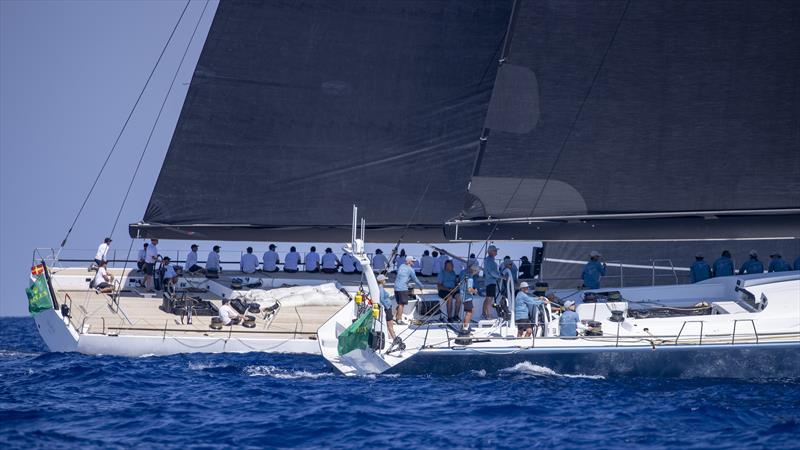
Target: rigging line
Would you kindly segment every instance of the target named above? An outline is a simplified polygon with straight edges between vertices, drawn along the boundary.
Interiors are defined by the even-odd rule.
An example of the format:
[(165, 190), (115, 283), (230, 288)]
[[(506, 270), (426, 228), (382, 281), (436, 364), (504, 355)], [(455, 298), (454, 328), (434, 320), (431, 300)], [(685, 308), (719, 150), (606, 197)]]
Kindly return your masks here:
[(183, 65), (186, 56), (196, 34), (198, 28), (201, 23), (210, 0), (206, 0), (203, 9), (190, 37), (177, 68), (170, 83), (169, 88), (163, 100), (160, 108), (149, 134), (126, 192), (114, 222), (111, 232), (108, 236), (112, 236), (115, 230), (122, 212), (146, 153), (160, 118), (171, 93), (178, 75)]
[(189, 5), (191, 0), (187, 0), (179, 18), (172, 30), (169, 37), (165, 43), (158, 58), (149, 75), (126, 119), (115, 140), (92, 185), (60, 245), (59, 252), (63, 249), (75, 225), (86, 205), (102, 174), (115, 150), (126, 128), (158, 66), (166, 50), (174, 35), (176, 30), (184, 15)]
[[(425, 189), (422, 194), (418, 200), (413, 212), (408, 221), (400, 237), (392, 250), (389, 260), (389, 264), (393, 261), (398, 253), (398, 249), (406, 234), (420, 207), (422, 202), (427, 194), (433, 179), (431, 176), (429, 179)], [(389, 265), (388, 263), (385, 271), (388, 271)]]
[(589, 87), (578, 109), (558, 152), (545, 180), (543, 185), (531, 210), (528, 216), (532, 216), (542, 197), (547, 185), (550, 180), (568, 142), (582, 113), (583, 109), (591, 94), (608, 55), (612, 46), (615, 41), (624, 19), (631, 1), (627, 0), (624, 8), (621, 14), (613, 34), (607, 46), (599, 64), (595, 72)]

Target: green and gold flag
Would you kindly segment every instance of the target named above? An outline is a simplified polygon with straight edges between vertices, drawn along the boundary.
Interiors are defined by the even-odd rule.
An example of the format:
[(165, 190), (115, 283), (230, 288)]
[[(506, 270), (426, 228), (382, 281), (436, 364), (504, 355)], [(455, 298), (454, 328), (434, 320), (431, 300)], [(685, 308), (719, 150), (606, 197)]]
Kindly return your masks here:
[(339, 355), (343, 355), (357, 349), (366, 349), (369, 345), (369, 336), (372, 329), (374, 319), (371, 311), (369, 308), (365, 313), (339, 335), (338, 340), (338, 349)]
[(53, 306), (46, 279), (44, 274), (39, 274), (33, 279), (29, 288), (26, 288), (26, 292), (29, 304), (29, 312), (33, 315), (45, 310), (53, 308)]

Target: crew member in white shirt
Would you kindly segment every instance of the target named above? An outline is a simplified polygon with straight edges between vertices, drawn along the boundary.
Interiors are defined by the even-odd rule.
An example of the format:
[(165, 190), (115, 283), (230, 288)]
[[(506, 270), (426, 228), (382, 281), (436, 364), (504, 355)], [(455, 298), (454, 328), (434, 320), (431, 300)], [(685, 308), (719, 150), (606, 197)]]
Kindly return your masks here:
[(241, 319), (240, 315), (230, 304), (230, 300), (226, 298), (223, 298), (222, 305), (219, 310), (219, 316), (221, 320), (224, 325), (232, 325), (240, 323)]
[(139, 250), (137, 258), (137, 267), (140, 273), (144, 271), (144, 269), (146, 261), (146, 252), (149, 244), (146, 241), (143, 245), (143, 249)]
[(428, 250), (425, 250), (420, 260), (420, 271), (422, 276), (429, 277), (433, 275), (434, 261), (433, 257), (430, 254)]
[(113, 282), (114, 278), (113, 274), (109, 274), (107, 271), (107, 261), (103, 260), (98, 265), (97, 272), (90, 286), (96, 289), (100, 293), (104, 293), (108, 294), (113, 292)]
[(276, 250), (276, 244), (269, 244), (269, 250), (264, 253), (262, 258), (263, 262), (263, 272), (276, 272), (279, 270), (277, 264), (280, 262), (279, 257), (275, 250)]
[(240, 270), (245, 273), (250, 274), (255, 273), (258, 267), (259, 263), (257, 256), (253, 254), (253, 248), (247, 246), (246, 253), (242, 255), (240, 262)]
[(195, 272), (205, 273), (205, 269), (198, 265), (198, 257), (197, 253), (198, 249), (198, 245), (194, 243), (191, 247), (191, 251), (187, 254), (184, 269), (185, 273), (197, 273)]
[(157, 245), (158, 243), (158, 239), (151, 239), (150, 244), (147, 248), (145, 258), (145, 274), (143, 282), (146, 289), (151, 292), (153, 291), (153, 278), (155, 274), (155, 267), (159, 257)]
[(375, 253), (372, 259), (372, 268), (375, 273), (379, 273), (383, 272), (387, 269), (388, 265), (388, 260), (381, 249), (376, 249)]
[(305, 262), (305, 271), (311, 273), (315, 273), (319, 272), (320, 268), (320, 256), (316, 251), (316, 247), (312, 246), (309, 253), (306, 254), (304, 264)]
[(103, 243), (100, 244), (97, 250), (94, 260), (95, 264), (99, 267), (101, 261), (107, 261), (107, 254), (112, 240), (110, 237), (106, 237)]
[(207, 276), (210, 275), (213, 277), (221, 272), (220, 257), (219, 253), (220, 251), (220, 246), (215, 245), (209, 253), (206, 259), (206, 268)]
[(298, 268), (300, 260), (300, 255), (296, 250), (295, 246), (290, 247), (290, 252), (286, 256), (284, 262), (284, 271), (288, 273), (294, 273), (298, 272)]
[(322, 272), (331, 274), (337, 272), (337, 268), (341, 265), (337, 257), (332, 252), (332, 248), (326, 248), (325, 252), (321, 258), (322, 264)]
[(172, 291), (177, 283), (178, 281), (178, 275), (174, 267), (171, 263), (171, 257), (165, 256), (162, 260), (162, 266), (164, 277), (165, 291)]

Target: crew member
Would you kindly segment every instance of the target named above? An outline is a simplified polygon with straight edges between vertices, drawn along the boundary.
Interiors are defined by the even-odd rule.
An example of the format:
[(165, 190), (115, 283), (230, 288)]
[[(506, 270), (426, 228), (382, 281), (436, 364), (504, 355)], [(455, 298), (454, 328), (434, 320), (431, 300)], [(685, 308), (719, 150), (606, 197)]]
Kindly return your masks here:
[(433, 276), (434, 266), (434, 258), (430, 254), (429, 250), (425, 250), (420, 260), (420, 272), (422, 276), (428, 277)]
[[(480, 267), (476, 263), (463, 270), (459, 276), (461, 289), (460, 296), (463, 301), (464, 316), (462, 323), (462, 333), (469, 333), (469, 327), (473, 314), (473, 296), (477, 294), (478, 275), (480, 271)], [(457, 304), (456, 309), (456, 314), (458, 313), (459, 307)]]
[(578, 315), (575, 311), (575, 304), (573, 300), (568, 300), (564, 302), (565, 311), (561, 315), (559, 319), (560, 332), (560, 336), (565, 337), (572, 337), (577, 336), (578, 323), (580, 323), (580, 319)]
[(775, 252), (770, 255), (770, 261), (768, 267), (768, 272), (775, 272), (788, 271), (792, 270), (791, 266), (784, 260), (779, 252)]
[(582, 272), (583, 288), (586, 289), (598, 289), (600, 286), (600, 277), (606, 275), (606, 264), (600, 262), (601, 254), (596, 251), (590, 251), (590, 259), (585, 266)]
[(98, 293), (103, 293), (108, 294), (113, 292), (113, 285), (114, 275), (107, 272), (107, 260), (101, 260), (98, 265), (97, 272), (90, 286), (95, 289)]
[(300, 256), (295, 247), (291, 245), (290, 252), (285, 256), (284, 265), (284, 272), (291, 273), (297, 273), (300, 260)]
[(239, 324), (242, 319), (241, 315), (230, 305), (230, 299), (226, 298), (222, 298), (222, 305), (219, 310), (219, 316), (221, 320), (224, 325), (232, 325)]
[(484, 273), (485, 297), (482, 310), (482, 319), (490, 319), (490, 307), (494, 304), (497, 293), (497, 283), (501, 276), (495, 259), (498, 249), (495, 245), (490, 245), (487, 250), (487, 254), (484, 259), (484, 265), (483, 269)]
[(349, 252), (344, 252), (340, 261), (341, 269), (342, 273), (349, 274), (361, 274), (362, 272), (360, 265), (354, 256)]
[(398, 325), (405, 325), (402, 314), (404, 307), (408, 304), (411, 297), (409, 282), (413, 281), (418, 288), (422, 289), (423, 286), (417, 277), (412, 267), (415, 261), (414, 256), (406, 256), (406, 263), (399, 268), (395, 282), (395, 297), (398, 305), (395, 316), (395, 320)]
[(331, 247), (325, 249), (325, 252), (321, 258), (322, 264), (322, 272), (330, 274), (336, 273), (339, 266), (341, 265), (337, 257), (333, 253)]
[(198, 265), (198, 256), (197, 252), (199, 247), (196, 243), (190, 246), (191, 250), (187, 255), (184, 267), (185, 273), (195, 273), (199, 272), (205, 274), (205, 269)]
[(404, 249), (401, 249), (399, 253), (394, 257), (392, 263), (394, 267), (395, 272), (403, 265), (405, 264), (406, 254)]
[(158, 239), (151, 239), (150, 244), (147, 248), (145, 258), (145, 275), (143, 281), (145, 288), (150, 292), (154, 292), (154, 283), (155, 267), (159, 256), (157, 247)]
[(713, 269), (712, 276), (716, 277), (729, 276), (734, 275), (734, 265), (732, 260), (730, 251), (724, 250), (721, 255), (713, 264), (712, 269)]
[(517, 337), (530, 337), (533, 332), (533, 322), (531, 318), (534, 314), (538, 314), (537, 310), (538, 306), (543, 305), (550, 302), (544, 297), (535, 298), (527, 294), (529, 291), (529, 284), (526, 282), (521, 282), (519, 291), (516, 295), (514, 308), (515, 314), (515, 319), (518, 329), (518, 333)]
[[(168, 283), (166, 287), (170, 288), (174, 288), (178, 281), (178, 275), (174, 267), (171, 263), (171, 259), (168, 255), (162, 258), (162, 263), (163, 277), (164, 281)], [(165, 289), (167, 292), (173, 289)]]
[(380, 273), (385, 271), (388, 267), (388, 260), (381, 249), (376, 249), (375, 253), (372, 259), (372, 268), (375, 273)]
[(693, 264), (690, 269), (690, 283), (696, 283), (708, 279), (712, 277), (712, 273), (711, 268), (704, 260), (704, 256), (699, 252), (695, 255), (696, 260)]
[(137, 259), (137, 267), (139, 272), (143, 272), (144, 270), (145, 265), (146, 261), (146, 254), (147, 248), (149, 244), (147, 242), (143, 243), (143, 248), (138, 252)]
[(510, 256), (506, 255), (503, 260), (503, 266), (509, 269), (515, 284), (515, 286), (519, 279), (519, 269), (513, 261)]
[(520, 259), (521, 263), (519, 267), (519, 279), (529, 279), (533, 278), (532, 273), (532, 265), (529, 260), (527, 256), (522, 256)]
[(458, 279), (458, 277), (453, 267), (453, 262), (448, 260), (437, 276), (437, 282), (438, 296), (444, 300), (448, 314), (448, 322), (459, 322), (458, 309), (456, 309), (456, 303), (455, 298), (458, 294), (455, 289)]
[(262, 261), (263, 265), (263, 272), (276, 272), (279, 270), (277, 266), (279, 263), (279, 257), (275, 250), (276, 250), (276, 244), (270, 244), (268, 250), (263, 255)]
[(247, 274), (251, 274), (255, 273), (258, 267), (259, 263), (257, 256), (253, 252), (253, 248), (247, 246), (246, 253), (241, 256), (240, 263), (240, 271)]
[(96, 253), (94, 260), (95, 266), (99, 267), (101, 261), (107, 261), (107, 254), (112, 240), (110, 237), (106, 237), (103, 242), (99, 246)]
[(379, 298), (385, 314), (388, 334), (393, 342), (396, 338), (394, 330), (394, 315), (392, 309), (393, 305), (389, 295), (385, 289), (385, 285), (387, 278), (385, 275), (381, 274), (376, 277), (379, 287)]
[(310, 247), (310, 252), (306, 254), (304, 262), (305, 267), (305, 271), (311, 273), (315, 273), (319, 272), (320, 268), (320, 257), (316, 250), (316, 246)]
[(758, 259), (758, 255), (756, 250), (751, 250), (749, 254), (749, 260), (742, 264), (739, 271), (739, 275), (750, 274), (759, 274), (764, 272), (764, 267), (762, 262)]
[(209, 253), (206, 259), (206, 269), (207, 275), (216, 276), (221, 272), (220, 257), (220, 245), (215, 245)]
[(432, 276), (438, 276), (438, 275), (443, 269), (443, 265), (440, 260), (439, 256), (439, 252), (434, 250), (431, 254), (432, 260), (433, 258), (433, 263)]

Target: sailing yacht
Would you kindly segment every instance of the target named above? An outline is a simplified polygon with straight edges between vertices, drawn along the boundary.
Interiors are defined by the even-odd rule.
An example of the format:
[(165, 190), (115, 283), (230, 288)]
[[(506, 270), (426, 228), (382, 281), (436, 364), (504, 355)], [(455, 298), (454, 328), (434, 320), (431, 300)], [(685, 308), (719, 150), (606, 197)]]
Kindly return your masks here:
[[(163, 162), (141, 154), (144, 162), (161, 169), (145, 212), (127, 231), (132, 242), (151, 238), (215, 242), (346, 242), (362, 261), (364, 236), (373, 242), (442, 244), (450, 242), (545, 241), (552, 259), (581, 260), (595, 245), (620, 246), (631, 260), (654, 259), (726, 249), (739, 256), (760, 245), (787, 254), (800, 254), (800, 160), (795, 93), (800, 37), (798, 5), (775, 1), (757, 7), (733, 0), (677, 6), (653, 0), (593, 4), (523, 0), (352, 1), (336, 4), (221, 1), (218, 6)], [(141, 275), (127, 267), (110, 269), (119, 283), (111, 296), (89, 290), (85, 266), (71, 267), (54, 252), (36, 257), (29, 297), (38, 328), (51, 350), (133, 355), (201, 351), (260, 351), (325, 352), (356, 313), (350, 301), (361, 290), (375, 298), (369, 269), (363, 279), (301, 274), (280, 276), (233, 273), (221, 279), (182, 276), (169, 298), (140, 292)], [(780, 277), (715, 279), (697, 288), (680, 285), (654, 292), (620, 289), (623, 298), (657, 298), (665, 302), (712, 300), (719, 311), (745, 311), (761, 339), (772, 332), (788, 336), (796, 331), (792, 322), (761, 326), (760, 320), (791, 303), (773, 289), (791, 294), (797, 283)], [(242, 296), (257, 284), (262, 293), (241, 300), (254, 302), (252, 326), (217, 329), (213, 319), (224, 299)], [(692, 325), (644, 326), (621, 305), (625, 322), (606, 323), (608, 317), (593, 316), (605, 333), (637, 323), (656, 335), (712, 342)], [(387, 363), (398, 354), (379, 347), (375, 372), (409, 366), (428, 351), (418, 332), (404, 345), (408, 363)], [(513, 318), (477, 326), (467, 345), (478, 349), (483, 338), (502, 347)], [(352, 234), (354, 203), (369, 221), (359, 243)], [(751, 346), (740, 322), (714, 333)], [(452, 336), (425, 318), (428, 335)], [(632, 335), (618, 332), (623, 344)], [(175, 27), (195, 26), (180, 20)]]

